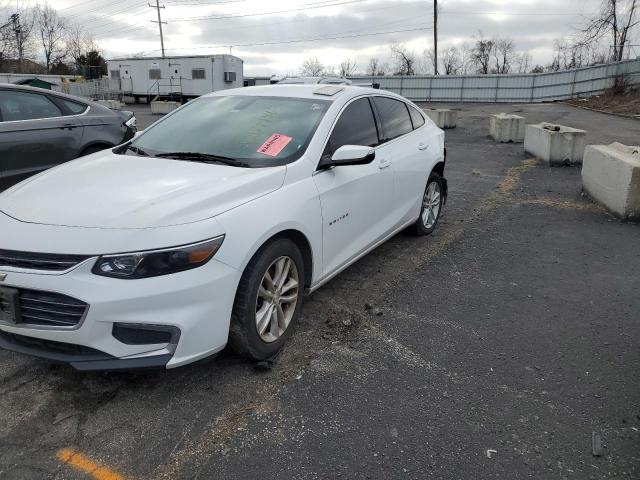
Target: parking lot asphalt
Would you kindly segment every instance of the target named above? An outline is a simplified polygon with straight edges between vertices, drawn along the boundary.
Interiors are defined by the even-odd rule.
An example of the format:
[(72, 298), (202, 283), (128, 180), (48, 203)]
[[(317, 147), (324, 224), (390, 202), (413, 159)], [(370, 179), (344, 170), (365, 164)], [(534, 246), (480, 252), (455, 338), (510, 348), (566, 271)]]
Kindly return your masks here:
[(80, 374), (70, 368), (7, 352), (0, 352), (0, 479), (207, 479), (211, 478), (352, 479), (640, 479), (640, 225), (620, 222), (581, 194), (580, 168), (549, 168), (525, 156), (522, 145), (497, 144), (488, 138), (488, 112), (517, 112), (532, 122), (547, 120), (589, 130), (588, 142), (639, 143), (640, 122), (587, 111), (560, 104), (543, 105), (454, 105), (461, 111), (457, 129), (447, 131), (449, 200), (437, 231), (431, 237), (417, 238), (402, 232), (306, 299), (295, 333), (272, 369), (264, 372), (228, 352), (211, 361), (176, 370), (129, 374)]

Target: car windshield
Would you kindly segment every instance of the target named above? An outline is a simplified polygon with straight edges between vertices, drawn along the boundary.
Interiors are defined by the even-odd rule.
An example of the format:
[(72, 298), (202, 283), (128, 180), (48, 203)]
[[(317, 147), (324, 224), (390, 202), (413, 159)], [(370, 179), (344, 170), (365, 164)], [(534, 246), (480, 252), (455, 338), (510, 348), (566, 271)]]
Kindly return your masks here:
[(294, 161), (302, 156), (330, 102), (325, 100), (273, 97), (245, 96), (221, 96), (217, 97), (204, 97), (191, 102), (179, 111), (145, 131), (133, 141), (127, 151), (131, 154), (157, 156), (187, 160), (216, 162), (216, 156), (230, 165), (235, 159), (241, 167), (264, 167), (282, 165)]

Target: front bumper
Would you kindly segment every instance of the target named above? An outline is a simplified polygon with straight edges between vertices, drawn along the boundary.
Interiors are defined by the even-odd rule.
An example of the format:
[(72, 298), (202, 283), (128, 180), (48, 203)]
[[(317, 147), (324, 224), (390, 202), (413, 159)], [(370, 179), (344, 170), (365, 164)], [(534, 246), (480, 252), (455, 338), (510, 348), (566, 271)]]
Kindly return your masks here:
[[(240, 272), (215, 259), (198, 268), (170, 275), (138, 280), (123, 280), (97, 276), (90, 272), (97, 258), (90, 258), (67, 273), (36, 273), (11, 269), (2, 269), (7, 275), (1, 286), (58, 293), (80, 300), (90, 305), (81, 323), (74, 327), (53, 327), (0, 323), (0, 347), (19, 352), (68, 363), (80, 370), (111, 370), (156, 367), (174, 368), (200, 359), (222, 350), (227, 343), (230, 317)], [(175, 328), (180, 333), (175, 342), (148, 344), (127, 344), (114, 336), (114, 325), (158, 326)]]

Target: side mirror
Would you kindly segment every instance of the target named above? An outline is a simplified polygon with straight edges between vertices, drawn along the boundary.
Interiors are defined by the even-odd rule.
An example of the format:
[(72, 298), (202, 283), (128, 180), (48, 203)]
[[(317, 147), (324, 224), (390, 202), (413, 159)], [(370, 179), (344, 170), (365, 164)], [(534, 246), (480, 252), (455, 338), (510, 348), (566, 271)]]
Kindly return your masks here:
[(326, 159), (322, 160), (319, 165), (319, 168), (327, 168), (335, 166), (362, 165), (371, 163), (375, 158), (375, 150), (372, 148), (367, 146), (345, 145), (335, 151), (330, 160)]

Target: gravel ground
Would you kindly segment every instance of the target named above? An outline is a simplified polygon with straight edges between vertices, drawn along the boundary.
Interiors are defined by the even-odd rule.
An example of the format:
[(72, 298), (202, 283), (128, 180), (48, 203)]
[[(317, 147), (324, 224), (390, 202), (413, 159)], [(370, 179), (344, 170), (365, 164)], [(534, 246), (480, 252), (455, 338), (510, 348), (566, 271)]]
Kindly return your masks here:
[[(296, 331), (273, 369), (264, 372), (228, 353), (208, 362), (173, 371), (138, 374), (78, 374), (70, 368), (0, 351), (0, 479), (45, 479), (118, 478), (87, 474), (57, 459), (60, 448), (70, 448), (125, 478), (152, 479), (240, 478), (324, 479), (328, 478), (415, 479), (640, 479), (640, 321), (640, 225), (619, 222), (581, 195), (579, 168), (548, 168), (528, 158), (520, 145), (494, 143), (487, 138), (489, 112), (518, 112), (532, 122), (547, 120), (589, 130), (589, 142), (638, 142), (640, 123), (561, 105), (454, 105), (460, 112), (459, 128), (447, 131), (449, 200), (437, 232), (426, 239), (399, 234), (306, 299)], [(602, 441), (602, 448), (593, 453), (592, 436)]]

